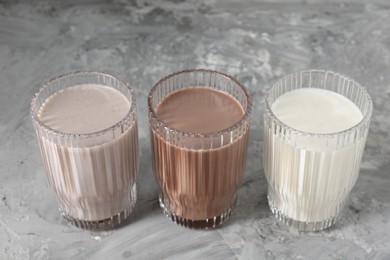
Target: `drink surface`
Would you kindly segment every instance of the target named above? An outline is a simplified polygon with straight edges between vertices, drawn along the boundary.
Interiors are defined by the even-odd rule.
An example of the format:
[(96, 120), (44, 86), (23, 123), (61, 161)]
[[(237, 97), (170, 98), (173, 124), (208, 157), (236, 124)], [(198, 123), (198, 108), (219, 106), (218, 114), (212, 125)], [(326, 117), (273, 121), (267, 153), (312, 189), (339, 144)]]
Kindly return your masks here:
[(112, 88), (104, 86), (92, 84), (78, 85), (61, 90), (49, 97), (42, 106), (38, 115), (41, 121), (51, 128), (61, 132), (75, 134), (87, 134), (103, 130), (116, 124), (126, 115), (130, 108), (130, 103), (123, 94)]
[(343, 131), (352, 127), (361, 121), (363, 117), (361, 112), (353, 102), (341, 95), (328, 90), (313, 88), (302, 88), (285, 93), (275, 100), (271, 107), (271, 109), (278, 119), (287, 125), (298, 130), (310, 133), (321, 134), (333, 133)]
[(199, 87), (201, 88), (188, 88), (177, 91), (164, 98), (158, 106), (156, 111), (159, 118), (169, 126), (179, 130), (195, 133), (205, 133), (223, 130), (231, 126), (232, 126), (240, 120), (244, 114), (244, 111), (241, 105), (235, 99), (220, 91), (209, 88)]

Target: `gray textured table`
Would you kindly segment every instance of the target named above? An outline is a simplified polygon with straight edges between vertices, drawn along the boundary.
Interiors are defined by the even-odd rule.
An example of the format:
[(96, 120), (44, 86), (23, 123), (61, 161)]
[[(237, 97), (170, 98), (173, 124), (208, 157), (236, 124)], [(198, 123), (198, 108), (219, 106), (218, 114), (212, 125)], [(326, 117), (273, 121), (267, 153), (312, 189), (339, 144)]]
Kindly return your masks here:
[[(236, 0), (191, 2), (178, 0), (162, 1), (124, 1), (84, 0), (20, 1), (2, 0), (0, 7), (0, 259), (266, 259), (390, 259), (390, 34), (390, 5), (388, 1), (373, 1), (369, 4), (356, 0), (341, 4), (336, 1), (242, 1)], [(331, 229), (323, 232), (302, 234), (278, 222), (270, 213), (266, 199), (266, 185), (262, 162), (262, 117), (264, 92), (280, 75), (308, 68), (323, 68), (339, 71), (356, 79), (368, 88), (374, 103), (374, 114), (359, 178), (337, 225)], [(66, 223), (59, 214), (54, 196), (49, 188), (43, 170), (29, 114), (30, 99), (38, 87), (56, 75), (81, 69), (96, 70), (111, 73), (128, 81), (136, 89), (139, 117), (140, 169), (137, 181), (138, 189), (138, 201), (135, 212), (121, 228), (107, 232), (89, 232), (78, 229)], [(254, 107), (248, 159), (245, 178), (239, 190), (238, 204), (230, 220), (219, 229), (206, 231), (192, 231), (174, 224), (162, 214), (158, 204), (158, 189), (151, 170), (151, 157), (146, 108), (146, 97), (151, 86), (164, 75), (182, 69), (196, 67), (213, 68), (233, 75), (246, 85), (253, 97)]]

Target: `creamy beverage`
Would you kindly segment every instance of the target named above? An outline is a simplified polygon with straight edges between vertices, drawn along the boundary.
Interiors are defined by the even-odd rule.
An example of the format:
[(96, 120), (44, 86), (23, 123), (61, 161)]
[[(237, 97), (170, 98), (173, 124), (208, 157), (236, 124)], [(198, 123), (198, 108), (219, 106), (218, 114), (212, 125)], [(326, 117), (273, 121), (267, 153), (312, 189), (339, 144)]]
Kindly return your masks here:
[(363, 117), (361, 112), (357, 106), (352, 101), (337, 93), (328, 90), (312, 88), (303, 88), (288, 92), (276, 99), (272, 105), (271, 109), (278, 119), (287, 125), (298, 130), (310, 133), (321, 134), (325, 134), (338, 132), (346, 130), (352, 127), (361, 121)]
[(162, 99), (157, 106), (156, 111), (157, 117), (172, 129), (199, 135), (186, 141), (186, 137), (182, 137), (181, 145), (175, 144), (174, 140), (169, 140), (161, 135), (158, 129), (151, 128), (153, 156), (154, 162), (154, 171), (162, 192), (160, 200), (163, 208), (171, 214), (174, 221), (190, 227), (199, 228), (217, 226), (223, 219), (223, 215), (228, 215), (235, 204), (236, 198), (236, 193), (244, 174), (249, 128), (248, 126), (239, 134), (235, 134), (233, 139), (232, 132), (228, 131), (224, 136), (205, 137), (202, 139), (201, 135), (224, 130), (238, 123), (243, 117), (245, 112), (243, 106), (232, 96), (224, 92), (207, 87), (188, 87), (173, 92)]
[[(51, 129), (69, 136), (60, 141), (54, 136), (42, 134), (38, 131), (38, 136), (42, 157), (50, 185), (59, 199), (60, 209), (66, 218), (78, 226), (91, 229), (98, 228), (106, 220), (110, 227), (113, 221), (119, 221), (128, 216), (134, 206), (136, 195), (135, 179), (137, 170), (138, 154), (137, 126), (135, 118), (123, 120), (130, 114), (131, 100), (115, 88), (97, 84), (80, 84), (62, 89), (49, 96), (42, 104), (37, 112), (38, 119), (42, 124)], [(113, 130), (106, 130), (111, 126)], [(112, 127), (119, 123), (118, 127)]]
[(123, 94), (112, 88), (99, 85), (87, 84), (89, 85), (79, 85), (62, 90), (49, 97), (40, 109), (38, 116), (43, 123), (54, 130), (65, 133), (76, 134), (86, 134), (101, 131), (119, 122), (127, 114), (130, 109), (130, 103)]
[(300, 88), (283, 93), (273, 101), (270, 109), (276, 118), (289, 127), (289, 129), (271, 122), (269, 115), (265, 115), (264, 140), (264, 160), (266, 177), (269, 184), (268, 195), (271, 209), (278, 217), (306, 223), (311, 222), (324, 222), (318, 229), (326, 227), (332, 223), (339, 212), (345, 199), (354, 185), (358, 176), (359, 167), (365, 143), (366, 134), (358, 134), (351, 137), (347, 134), (338, 134), (353, 127), (363, 120), (363, 115), (360, 109), (349, 99), (337, 93), (325, 89), (311, 88)]
[(189, 88), (177, 91), (164, 98), (156, 109), (157, 115), (161, 120), (173, 128), (182, 131), (194, 133), (208, 133), (223, 130), (237, 123), (244, 116), (244, 110), (237, 100), (225, 93), (209, 88), (200, 87), (196, 88)]

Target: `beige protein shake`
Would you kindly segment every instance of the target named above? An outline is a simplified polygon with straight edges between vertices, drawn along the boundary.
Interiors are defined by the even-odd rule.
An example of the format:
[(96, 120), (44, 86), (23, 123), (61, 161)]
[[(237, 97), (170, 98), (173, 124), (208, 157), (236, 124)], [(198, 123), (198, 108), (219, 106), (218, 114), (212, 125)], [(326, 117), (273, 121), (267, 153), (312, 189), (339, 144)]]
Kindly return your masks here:
[(135, 178), (137, 173), (138, 155), (137, 125), (135, 119), (126, 120), (130, 113), (131, 105), (131, 100), (115, 88), (97, 84), (80, 84), (62, 89), (48, 96), (37, 110), (37, 118), (42, 125), (55, 131), (56, 135), (44, 134), (38, 128), (38, 137), (43, 161), (50, 185), (56, 194), (64, 217), (78, 226), (89, 229), (99, 229), (113, 226), (125, 218), (133, 209), (136, 198)]

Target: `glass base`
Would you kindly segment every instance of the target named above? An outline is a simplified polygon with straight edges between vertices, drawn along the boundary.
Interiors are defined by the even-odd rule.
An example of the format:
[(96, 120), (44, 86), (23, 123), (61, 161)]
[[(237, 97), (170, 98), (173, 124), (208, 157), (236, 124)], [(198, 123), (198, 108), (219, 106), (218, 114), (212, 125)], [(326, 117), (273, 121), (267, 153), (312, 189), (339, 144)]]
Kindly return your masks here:
[(178, 216), (171, 212), (164, 204), (160, 196), (159, 198), (159, 202), (162, 209), (165, 215), (175, 223), (176, 223), (184, 227), (191, 229), (209, 229), (218, 227), (220, 225), (226, 221), (230, 216), (234, 207), (227, 209), (222, 215), (218, 216), (214, 216), (213, 218), (209, 218), (204, 220), (199, 220), (187, 219), (180, 216)]
[(129, 216), (132, 211), (132, 208), (128, 208), (117, 214), (109, 218), (101, 220), (95, 221), (89, 221), (76, 219), (60, 210), (61, 213), (64, 218), (70, 223), (79, 228), (92, 231), (101, 231), (114, 228), (114, 227), (118, 225), (122, 222)]
[(136, 185), (134, 185), (130, 192), (128, 199), (128, 204), (126, 208), (120, 212), (108, 218), (100, 220), (81, 220), (74, 217), (68, 214), (60, 208), (59, 210), (66, 221), (79, 228), (92, 231), (101, 231), (111, 229), (117, 226), (121, 223), (133, 212), (136, 202), (137, 195), (136, 194)]
[(290, 226), (297, 228), (299, 232), (312, 232), (319, 231), (330, 228), (332, 226), (337, 222), (338, 216), (333, 217), (322, 221), (311, 222), (307, 222), (295, 220), (285, 215), (273, 205), (269, 197), (268, 196), (268, 200), (269, 206), (271, 211), (278, 220), (287, 225)]

